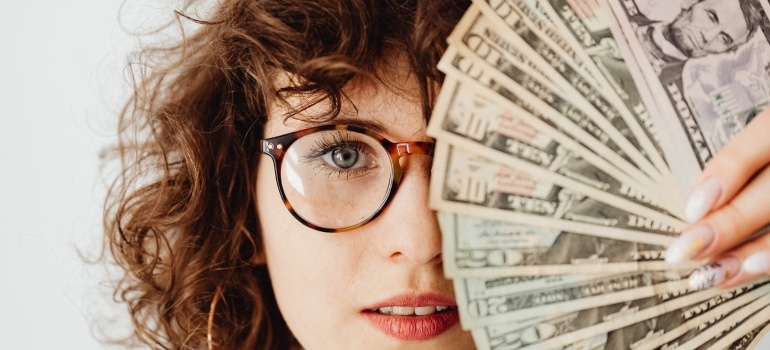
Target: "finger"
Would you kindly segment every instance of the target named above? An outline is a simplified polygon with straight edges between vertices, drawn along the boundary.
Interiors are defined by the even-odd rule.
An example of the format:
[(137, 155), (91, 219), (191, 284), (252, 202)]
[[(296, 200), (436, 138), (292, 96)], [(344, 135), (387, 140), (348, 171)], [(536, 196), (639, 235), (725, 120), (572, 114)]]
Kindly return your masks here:
[(751, 180), (747, 186), (728, 203), (710, 214), (693, 228), (694, 229), (701, 225), (709, 226), (714, 232), (713, 242), (704, 249), (696, 258), (709, 257), (725, 252), (748, 238), (752, 233), (768, 223), (770, 216), (770, 203), (767, 192), (770, 187), (770, 167), (767, 167)]
[(730, 201), (759, 170), (767, 166), (770, 161), (770, 138), (767, 134), (767, 130), (770, 130), (770, 108), (764, 110), (749, 123), (744, 130), (739, 133), (717, 153), (715, 157), (709, 162), (696, 182), (695, 189), (687, 202), (685, 211), (687, 220), (694, 223), (712, 210), (721, 207)]
[(770, 274), (770, 234), (766, 234), (748, 242), (729, 252), (719, 260), (734, 258), (740, 261), (739, 269), (731, 276), (726, 276), (725, 280), (716, 286), (720, 288), (732, 288), (761, 276)]
[(711, 213), (705, 218), (689, 228), (674, 242), (668, 248), (666, 254), (666, 261), (673, 263), (680, 263), (688, 260), (709, 258), (725, 252), (746, 239), (755, 231), (767, 223), (770, 216), (770, 203), (767, 199), (767, 190), (770, 186), (770, 166), (761, 171), (738, 195), (725, 205)]

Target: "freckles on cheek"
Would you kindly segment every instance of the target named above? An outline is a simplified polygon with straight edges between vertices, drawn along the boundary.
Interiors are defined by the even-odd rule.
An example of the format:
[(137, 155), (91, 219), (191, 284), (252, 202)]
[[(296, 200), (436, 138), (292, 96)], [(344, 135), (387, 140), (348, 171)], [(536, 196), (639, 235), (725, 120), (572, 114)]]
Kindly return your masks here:
[(282, 202), (275, 183), (272, 164), (266, 162), (258, 174), (258, 213), (261, 224), (261, 233), (267, 266), (275, 295), (281, 314), (296, 337), (310, 348), (315, 344), (317, 348), (329, 348), (321, 345), (330, 340), (329, 336), (333, 334), (335, 338), (341, 335), (340, 329), (350, 329), (350, 323), (358, 320), (359, 304), (354, 301), (361, 292), (357, 289), (361, 284), (356, 282), (360, 277), (361, 256), (365, 256), (360, 232), (351, 232), (339, 234), (318, 232), (304, 226), (291, 215)]
[(285, 207), (280, 197), (275, 180), (272, 163), (267, 159), (258, 165), (257, 192), (257, 213), (259, 217), (261, 235), (268, 268), (273, 286), (276, 292), (286, 290), (285, 286), (290, 286), (294, 284), (292, 280), (300, 278), (303, 270), (298, 267), (304, 263), (302, 247), (297, 243), (301, 243), (301, 226), (291, 215)]
[[(324, 250), (317, 240), (306, 237), (304, 232), (282, 232), (283, 236), (306, 238), (307, 242), (291, 239), (279, 239), (272, 241), (268, 249), (271, 249), (267, 262), (278, 306), (284, 319), (296, 338), (308, 348), (329, 348), (321, 345), (326, 343), (330, 334), (340, 334), (336, 330), (344, 328), (345, 320), (350, 318), (348, 307), (345, 302), (344, 286), (340, 286), (339, 273), (326, 258), (335, 252)], [(322, 233), (310, 232), (310, 234), (324, 234)]]

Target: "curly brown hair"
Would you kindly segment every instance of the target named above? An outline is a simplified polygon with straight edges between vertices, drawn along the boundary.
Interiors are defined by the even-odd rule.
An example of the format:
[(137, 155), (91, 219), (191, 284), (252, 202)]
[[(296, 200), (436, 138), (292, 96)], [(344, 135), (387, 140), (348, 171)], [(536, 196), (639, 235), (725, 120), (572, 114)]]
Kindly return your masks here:
[[(105, 243), (116, 263), (125, 271), (115, 289), (116, 299), (127, 304), (135, 330), (133, 339), (155, 348), (178, 349), (224, 348), (229, 349), (287, 349), (295, 343), (276, 305), (264, 260), (255, 205), (256, 169), (260, 156), (257, 143), (262, 135), (268, 103), (297, 94), (322, 96), (299, 109), (305, 108), (326, 98), (331, 102), (328, 118), (335, 118), (345, 97), (342, 88), (356, 77), (378, 77), (379, 68), (395, 55), (405, 57), (421, 86), (424, 116), (429, 117), (436, 89), (443, 77), (435, 67), (446, 46), (446, 38), (470, 1), (400, 0), (222, 0), (209, 18), (200, 19), (177, 12), (178, 19), (198, 26), (175, 44), (142, 49), (128, 67), (135, 78), (133, 94), (119, 118), (119, 137), (113, 153), (122, 170), (110, 189), (104, 209)], [(275, 87), (276, 77), (287, 72), (301, 79), (291, 87)]]

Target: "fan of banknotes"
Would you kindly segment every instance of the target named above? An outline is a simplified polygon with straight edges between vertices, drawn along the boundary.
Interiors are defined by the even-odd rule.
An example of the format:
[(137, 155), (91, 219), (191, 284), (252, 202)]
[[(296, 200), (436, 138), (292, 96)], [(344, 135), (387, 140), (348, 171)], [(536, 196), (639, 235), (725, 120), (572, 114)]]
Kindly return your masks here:
[[(685, 229), (683, 202), (706, 162), (770, 100), (770, 26), (765, 14), (770, 3), (739, 0), (646, 0), (476, 0), (448, 39), (450, 46), (438, 66), (446, 75), (427, 132), (437, 140), (431, 184), (431, 206), (438, 211), (443, 237), (445, 273), (453, 280), (463, 328), (471, 330), (478, 349), (755, 349), (770, 328), (770, 283), (762, 279), (729, 291), (698, 286), (694, 274), (708, 280), (708, 270), (699, 262), (672, 267), (664, 262), (665, 248)], [(686, 47), (701, 13), (715, 24), (746, 25), (743, 31), (730, 32), (731, 45), (704, 53)]]

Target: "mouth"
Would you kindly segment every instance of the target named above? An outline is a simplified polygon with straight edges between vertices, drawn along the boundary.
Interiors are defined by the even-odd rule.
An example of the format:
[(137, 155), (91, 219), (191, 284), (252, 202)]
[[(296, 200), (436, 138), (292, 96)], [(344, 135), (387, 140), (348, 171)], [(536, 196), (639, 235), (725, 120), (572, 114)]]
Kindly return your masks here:
[(376, 329), (388, 336), (403, 341), (423, 341), (433, 339), (459, 323), (459, 314), (454, 300), (442, 296), (429, 294), (409, 295), (392, 298), (373, 305), (361, 311), (361, 315)]

